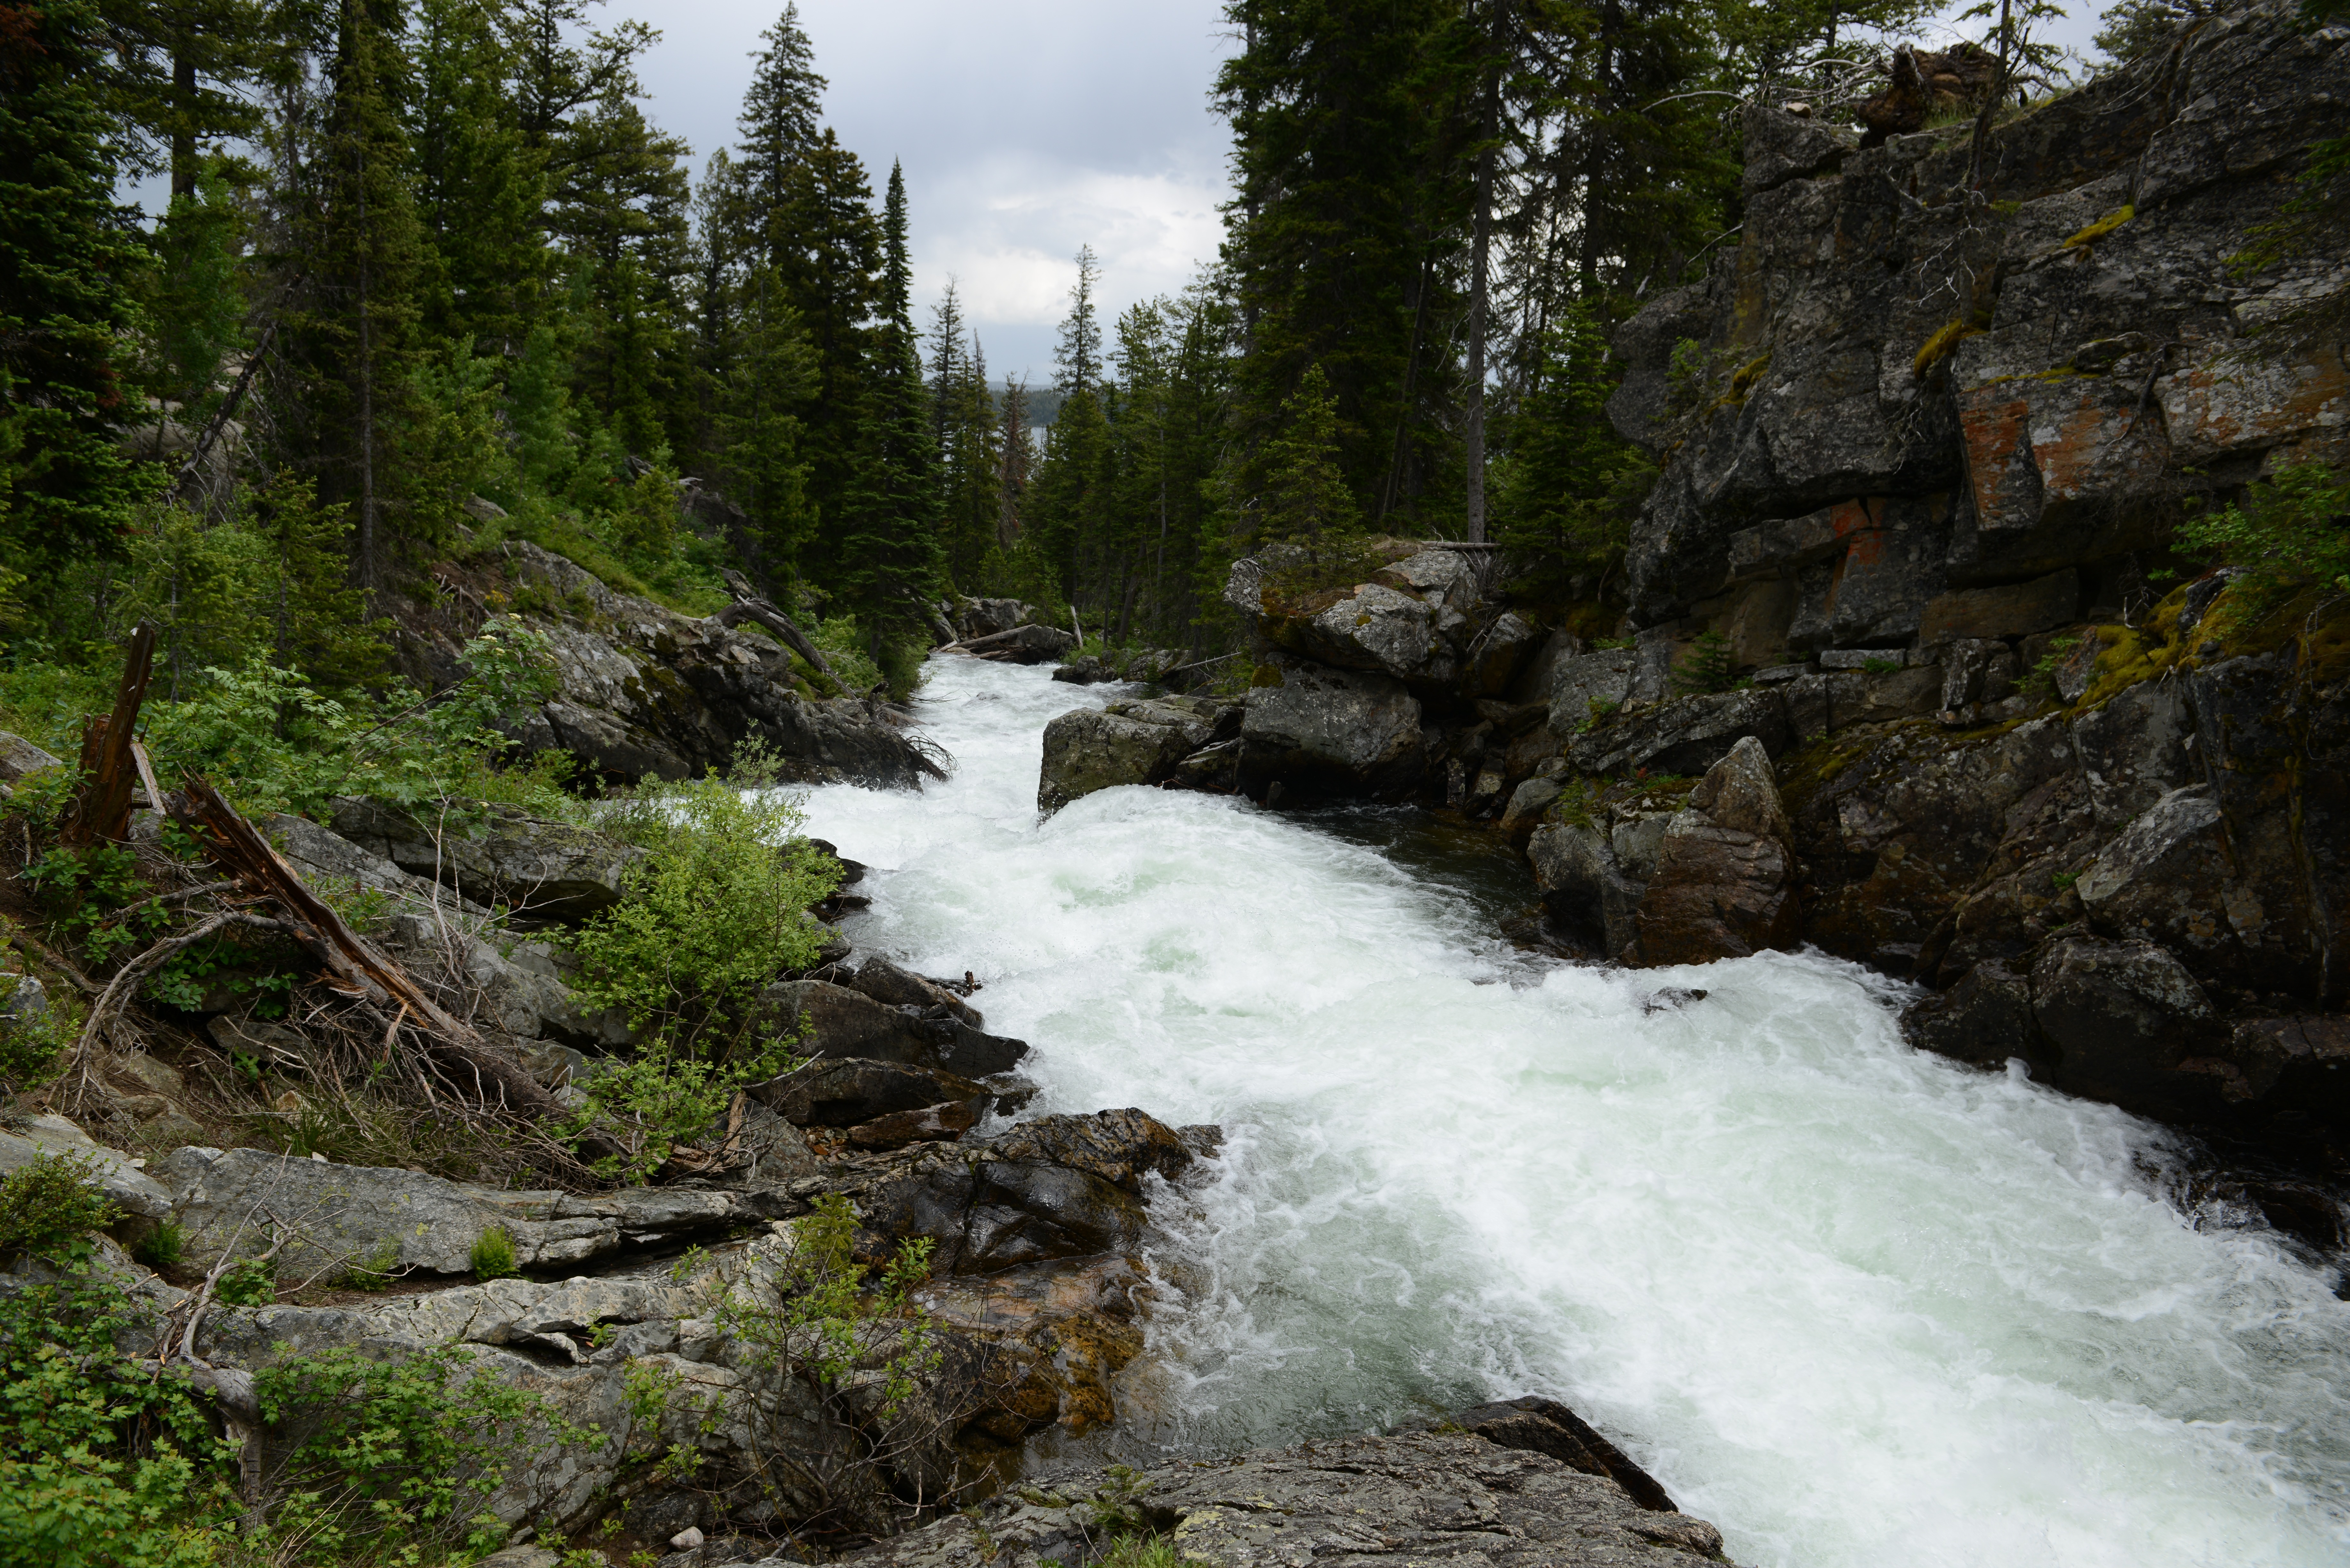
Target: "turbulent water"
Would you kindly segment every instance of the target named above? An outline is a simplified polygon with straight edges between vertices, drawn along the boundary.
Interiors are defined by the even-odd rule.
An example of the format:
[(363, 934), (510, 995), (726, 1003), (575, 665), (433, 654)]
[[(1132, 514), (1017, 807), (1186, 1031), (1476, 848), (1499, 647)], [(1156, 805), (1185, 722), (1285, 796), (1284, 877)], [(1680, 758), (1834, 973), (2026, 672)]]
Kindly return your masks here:
[[(1045, 671), (941, 659), (922, 693), (920, 721), (959, 760), (954, 781), (918, 795), (828, 787), (809, 797), (810, 828), (877, 868), (855, 939), (933, 972), (976, 971), (990, 1029), (1030, 1040), (1046, 1110), (1138, 1105), (1170, 1123), (1216, 1121), (1230, 1137), (1217, 1176), (1155, 1257), (1171, 1288), (1152, 1323), (1153, 1366), (1121, 1389), (1127, 1450), (1222, 1451), (1378, 1426), (1500, 1395), (1560, 1397), (1633, 1450), (1689, 1511), (1714, 1520), (1750, 1565), (2305, 1564), (2350, 1563), (2350, 1314), (2329, 1272), (2267, 1230), (2195, 1225), (2163, 1199), (2167, 1143), (2147, 1123), (1906, 1049), (1889, 983), (1824, 957), (1772, 955), (1690, 970), (1631, 972), (1562, 965), (1502, 945), (1495, 917), (1532, 891), (1506, 859), (1399, 812), (1284, 815), (1226, 798), (1126, 788), (1091, 795), (1040, 824), (1033, 805), (1044, 722), (1108, 692), (1049, 683)], [(1704, 987), (1703, 1001), (1656, 1005), (1667, 986)]]

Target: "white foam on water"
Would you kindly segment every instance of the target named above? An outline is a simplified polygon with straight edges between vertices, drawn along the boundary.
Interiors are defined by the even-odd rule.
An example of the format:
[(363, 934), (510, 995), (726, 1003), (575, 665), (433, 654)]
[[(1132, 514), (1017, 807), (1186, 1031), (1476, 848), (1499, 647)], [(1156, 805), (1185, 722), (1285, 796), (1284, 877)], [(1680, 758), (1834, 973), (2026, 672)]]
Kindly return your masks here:
[[(1186, 1288), (1152, 1319), (1153, 1378), (1136, 1387), (1122, 1441), (1204, 1452), (1291, 1441), (1529, 1391), (1562, 1397), (1624, 1444), (1689, 1511), (1717, 1521), (1740, 1563), (1835, 1567), (2350, 1563), (2350, 1312), (2324, 1272), (2265, 1230), (2199, 1230), (2160, 1197), (2165, 1135), (2122, 1113), (1908, 1050), (1893, 1023), (1900, 988), (1815, 953), (1640, 973), (1532, 961), (1496, 944), (1489, 909), (1318, 822), (1202, 795), (1127, 788), (1090, 795), (1040, 824), (1033, 805), (1044, 722), (1114, 693), (1050, 683), (1045, 670), (934, 659), (920, 718), (959, 761), (954, 780), (917, 795), (828, 787), (809, 797), (810, 828), (878, 869), (854, 937), (933, 972), (976, 971), (990, 1029), (1030, 1040), (1045, 1111), (1137, 1105), (1170, 1123), (1219, 1122), (1231, 1143), (1194, 1210), (1171, 1201), (1165, 1272)], [(1705, 1000), (1651, 1011), (1643, 1002), (1666, 986), (1704, 987)]]

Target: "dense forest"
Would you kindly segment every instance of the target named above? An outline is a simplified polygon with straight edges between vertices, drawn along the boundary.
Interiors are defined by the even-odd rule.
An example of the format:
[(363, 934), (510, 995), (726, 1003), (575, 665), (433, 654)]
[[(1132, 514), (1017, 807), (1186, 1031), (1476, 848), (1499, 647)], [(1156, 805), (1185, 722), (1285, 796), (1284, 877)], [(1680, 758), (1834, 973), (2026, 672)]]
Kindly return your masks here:
[[(1078, 255), (1041, 451), (1038, 410), (990, 373), (951, 288), (916, 322), (902, 174), (879, 179), (825, 123), (825, 78), (794, 7), (764, 35), (733, 145), (690, 179), (688, 148), (650, 120), (636, 67), (659, 36), (639, 22), (596, 28), (588, 0), (11, 0), (0, 15), (0, 627), (15, 682), (95, 658), (141, 617), (161, 628), (172, 695), (255, 660), (336, 691), (381, 679), (385, 600), (463, 545), (532, 537), (621, 586), (702, 611), (723, 603), (718, 572), (739, 566), (903, 688), (929, 636), (925, 603), (949, 592), (1016, 594), (1125, 639), (1210, 648), (1224, 638), (1215, 588), (1230, 558), (1271, 539), (1339, 540), (1375, 532), (1502, 542), (1532, 593), (1561, 595), (1604, 581), (1648, 470), (1606, 426), (1606, 331), (1646, 296), (1695, 275), (1738, 230), (1738, 105), (1761, 94), (1839, 117), (1881, 84), (1885, 47), (1929, 9), (1919, 0), (1662, 3), (1658, 0), (1232, 0), (1234, 48), (1211, 94), (1234, 137), (1225, 245), (1189, 288), (1105, 317), (1093, 254)], [(2037, 0), (1973, 16), (2028, 93), (2060, 79), (2031, 33)], [(169, 208), (151, 223), (120, 200), (128, 181), (169, 176)], [(2116, 13), (2114, 47), (2168, 15), (2158, 0)]]

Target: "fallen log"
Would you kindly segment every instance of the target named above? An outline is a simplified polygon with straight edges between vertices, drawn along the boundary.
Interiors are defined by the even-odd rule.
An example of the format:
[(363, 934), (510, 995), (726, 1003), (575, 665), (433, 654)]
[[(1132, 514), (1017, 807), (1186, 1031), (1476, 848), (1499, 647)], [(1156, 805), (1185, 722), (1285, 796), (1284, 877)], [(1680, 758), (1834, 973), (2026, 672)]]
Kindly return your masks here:
[(537, 1120), (567, 1116), (567, 1107), (517, 1064), (489, 1048), (472, 1026), (450, 1015), (390, 959), (353, 930), (299, 877), (207, 782), (191, 774), (183, 795), (174, 797), (173, 818), (201, 844), (213, 860), (251, 891), (276, 904), (285, 930), (314, 953), (342, 989), (374, 1002), (401, 1008), (434, 1055), (476, 1076), (488, 1099), (491, 1087), (508, 1107)]
[(748, 618), (775, 634), (837, 687), (846, 690), (817, 648), (788, 617), (754, 591), (747, 580), (738, 572), (728, 568), (722, 574), (729, 590), (737, 601), (718, 613), (718, 620), (730, 627)]

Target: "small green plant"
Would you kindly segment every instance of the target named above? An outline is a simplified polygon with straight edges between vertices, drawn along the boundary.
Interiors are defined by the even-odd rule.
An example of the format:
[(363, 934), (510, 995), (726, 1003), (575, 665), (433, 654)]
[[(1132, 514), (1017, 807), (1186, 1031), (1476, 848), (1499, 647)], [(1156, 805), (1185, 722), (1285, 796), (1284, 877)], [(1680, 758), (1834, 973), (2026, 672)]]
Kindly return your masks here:
[(2076, 636), (2054, 639), (2034, 666), (2030, 680), (2037, 688), (2052, 697), (2058, 695), (2057, 680), (2060, 668), (2078, 646), (2080, 640)]
[(647, 1042), (633, 1059), (610, 1064), (582, 1086), (587, 1102), (559, 1129), (577, 1147), (592, 1136), (618, 1144), (621, 1152), (599, 1157), (593, 1168), (606, 1179), (643, 1185), (668, 1161), (679, 1145), (709, 1130), (744, 1085), (766, 1081), (791, 1070), (800, 1063), (785, 1045), (775, 1043), (740, 1061), (714, 1064), (682, 1051), (663, 1033)]
[(1679, 665), (1674, 670), (1671, 679), (1675, 691), (1682, 695), (1720, 693), (1732, 689), (1736, 679), (1730, 640), (1719, 631), (1708, 630), (1695, 638)]
[(494, 1224), (481, 1232), (470, 1250), (469, 1262), (472, 1272), (477, 1279), (486, 1281), (514, 1276), (518, 1272), (514, 1240), (510, 1230), (502, 1224)]
[(185, 1238), (183, 1228), (177, 1223), (166, 1221), (160, 1224), (134, 1248), (133, 1257), (160, 1272), (169, 1270), (178, 1264), (184, 1251)]
[(365, 1253), (353, 1259), (347, 1267), (343, 1282), (350, 1288), (371, 1291), (386, 1289), (397, 1282), (400, 1250), (396, 1241), (387, 1237)]
[(649, 1427), (660, 1421), (675, 1392), (683, 1386), (683, 1375), (674, 1369), (632, 1360), (623, 1378), (623, 1400), (634, 1423)]
[(223, 1272), (214, 1286), (214, 1296), (223, 1303), (234, 1306), (261, 1306), (274, 1303), (276, 1293), (273, 1261), (257, 1257), (240, 1262)]
[(1877, 675), (1896, 673), (1903, 668), (1902, 661), (1894, 659), (1874, 658), (1863, 660), (1862, 668), (1865, 672)]
[(1621, 711), (1622, 703), (1618, 701), (1594, 697), (1588, 700), (1587, 706), (1588, 716), (1578, 728), (1578, 733), (1586, 732), (1598, 727)]
[(854, 1374), (866, 1374), (880, 1398), (879, 1414), (889, 1416), (913, 1393), (915, 1378), (938, 1365), (941, 1355), (929, 1318), (909, 1303), (911, 1290), (928, 1277), (932, 1242), (929, 1238), (908, 1239), (877, 1276), (852, 1259), (858, 1223), (846, 1198), (835, 1192), (816, 1199), (812, 1213), (793, 1222), (790, 1247), (769, 1287), (737, 1287), (721, 1300), (714, 1317), (750, 1363), (765, 1368), (788, 1371), (821, 1394), (839, 1390)]
[(2073, 871), (2059, 871), (2052, 873), (2050, 880), (2058, 890), (2070, 889), (2079, 879), (2081, 873)]
[(1098, 1561), (1097, 1568), (1182, 1568), (1182, 1559), (1170, 1538), (1157, 1534), (1127, 1534), (1114, 1538), (1107, 1553)]
[[(52, 992), (46, 1006), (29, 1015), (0, 1022), (0, 1093), (26, 1091), (49, 1082), (57, 1074), (65, 1054), (78, 1035), (79, 1012), (68, 1012), (63, 999)], [(0, 1005), (14, 999), (23, 977), (0, 977), (8, 993)]]
[(93, 1184), (101, 1173), (95, 1160), (41, 1152), (0, 1180), (0, 1254), (23, 1251), (55, 1259), (85, 1257), (89, 1248), (88, 1236), (119, 1221), (121, 1213)]
[(702, 1246), (696, 1244), (689, 1247), (686, 1251), (674, 1261), (669, 1272), (672, 1282), (681, 1284), (691, 1279), (706, 1262), (708, 1254)]

